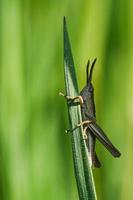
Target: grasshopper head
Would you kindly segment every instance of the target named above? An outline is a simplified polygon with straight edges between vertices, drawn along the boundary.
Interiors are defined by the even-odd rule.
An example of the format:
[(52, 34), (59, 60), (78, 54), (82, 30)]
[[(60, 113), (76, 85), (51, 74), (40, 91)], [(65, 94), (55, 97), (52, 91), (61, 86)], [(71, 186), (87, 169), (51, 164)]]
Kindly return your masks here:
[(91, 67), (90, 72), (89, 70), (89, 66), (90, 62), (89, 60), (86, 68), (86, 77), (87, 77), (86, 81), (86, 85), (82, 90), (80, 93), (80, 94), (82, 97), (84, 101), (93, 101), (93, 95), (94, 91), (93, 86), (91, 82), (92, 80), (92, 76), (93, 70), (96, 60), (97, 59), (95, 59), (92, 64)]

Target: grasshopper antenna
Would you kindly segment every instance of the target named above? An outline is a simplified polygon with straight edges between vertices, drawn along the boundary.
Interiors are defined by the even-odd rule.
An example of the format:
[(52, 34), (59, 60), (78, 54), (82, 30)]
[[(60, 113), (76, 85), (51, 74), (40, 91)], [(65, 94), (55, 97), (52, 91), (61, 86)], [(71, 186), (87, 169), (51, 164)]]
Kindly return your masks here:
[[(87, 79), (87, 83), (90, 83), (92, 79), (92, 74), (94, 66), (96, 62), (97, 58), (95, 58), (93, 62), (90, 70), (90, 74), (88, 78)], [(88, 71), (88, 69), (86, 70)], [(89, 72), (87, 72), (87, 73), (88, 73)]]
[(90, 61), (89, 59), (87, 64), (86, 71), (86, 78), (87, 76), (86, 80), (88, 84), (89, 81), (89, 67)]

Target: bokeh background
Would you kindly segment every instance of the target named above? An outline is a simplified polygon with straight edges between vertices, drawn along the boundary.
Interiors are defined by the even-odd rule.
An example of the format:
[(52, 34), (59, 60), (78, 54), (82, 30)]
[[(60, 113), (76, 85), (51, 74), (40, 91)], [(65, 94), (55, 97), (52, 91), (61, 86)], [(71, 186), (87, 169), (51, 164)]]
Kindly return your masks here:
[(96, 57), (98, 58), (93, 75), (93, 81), (95, 89), (95, 97), (97, 112), (97, 120), (117, 147), (122, 153), (121, 159), (115, 159), (103, 148), (101, 144), (97, 143), (97, 149), (99, 157), (102, 163), (102, 169), (93, 169), (98, 197), (101, 200), (133, 200), (133, 185), (132, 181), (133, 171), (133, 64), (133, 0), (107, 0), (96, 1), (88, 0), (63, 0), (65, 1), (57, 0), (15, 0), (11, 1), (7, 0), (0, 0), (0, 199), (5, 200), (44, 200), (42, 199), (51, 200), (77, 200), (78, 198), (73, 168), (70, 135), (65, 134), (64, 130), (69, 127), (66, 104), (63, 98), (58, 96), (58, 91), (64, 91), (63, 64), (63, 31), (62, 26), (63, 16), (65, 15), (67, 19), (68, 28), (72, 46), (79, 87), (80, 91), (85, 83), (85, 68), (88, 58), (92, 61)]

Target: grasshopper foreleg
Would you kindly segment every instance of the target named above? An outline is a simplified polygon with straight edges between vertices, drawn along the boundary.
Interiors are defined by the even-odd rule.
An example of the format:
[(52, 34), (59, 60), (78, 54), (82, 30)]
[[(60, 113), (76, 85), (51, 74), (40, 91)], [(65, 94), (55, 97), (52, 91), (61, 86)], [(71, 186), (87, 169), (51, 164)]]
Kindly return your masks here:
[(82, 96), (77, 96), (73, 97), (69, 96), (66, 95), (61, 92), (60, 91), (59, 95), (62, 96), (68, 100), (75, 101), (77, 101), (78, 100), (81, 106), (84, 102), (83, 101), (83, 100)]

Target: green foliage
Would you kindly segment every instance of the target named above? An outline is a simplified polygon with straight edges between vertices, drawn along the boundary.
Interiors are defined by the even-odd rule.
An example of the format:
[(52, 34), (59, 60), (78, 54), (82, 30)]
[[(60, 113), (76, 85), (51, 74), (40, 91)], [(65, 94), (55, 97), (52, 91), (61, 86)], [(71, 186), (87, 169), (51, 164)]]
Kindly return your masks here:
[(23, 0), (1, 0), (0, 3), (0, 199), (5, 200), (40, 200), (44, 199), (49, 200), (77, 200), (78, 198), (74, 175), (70, 140), (70, 136), (66, 135), (62, 130), (69, 128), (66, 121), (66, 108), (63, 101), (58, 95), (58, 91), (64, 91), (63, 70), (62, 18), (65, 14), (69, 22), (69, 29), (71, 33), (71, 39), (73, 46), (75, 62), (75, 66), (77, 73), (79, 88), (83, 88), (85, 81), (85, 67), (88, 59), (93, 59), (97, 56), (97, 63), (94, 70), (93, 83), (95, 91), (97, 121), (111, 139), (112, 142), (119, 148), (122, 153), (121, 158), (116, 160), (109, 155), (102, 146), (97, 143), (98, 148), (97, 152), (103, 168), (94, 171), (97, 194), (99, 200), (110, 200), (115, 199), (120, 200), (133, 200), (132, 180), (133, 158), (133, 94), (132, 90), (133, 80), (133, 18), (133, 1), (129, 0), (125, 1), (110, 1), (104, 0), (98, 1), (84, 0), (66, 0), (62, 1), (56, 0), (52, 1), (48, 0), (41, 1)]
[[(71, 101), (71, 104), (68, 100), (68, 110), (71, 127), (71, 129), (75, 129), (74, 131), (73, 131), (71, 136), (72, 140), (73, 160), (74, 160), (75, 176), (77, 181), (77, 185), (79, 193), (79, 197), (81, 200), (85, 200), (90, 199), (94, 200), (96, 199), (96, 195), (95, 190), (91, 168), (89, 164), (89, 159), (88, 159), (86, 146), (83, 137), (83, 131), (82, 127), (76, 129), (75, 128), (75, 127), (78, 123), (82, 121), (81, 114), (80, 105), (74, 105)], [(66, 92), (67, 96), (68, 96), (74, 97), (79, 95), (78, 89), (75, 71), (73, 58), (70, 45), (67, 29), (65, 18), (64, 19), (64, 70), (65, 74)]]

